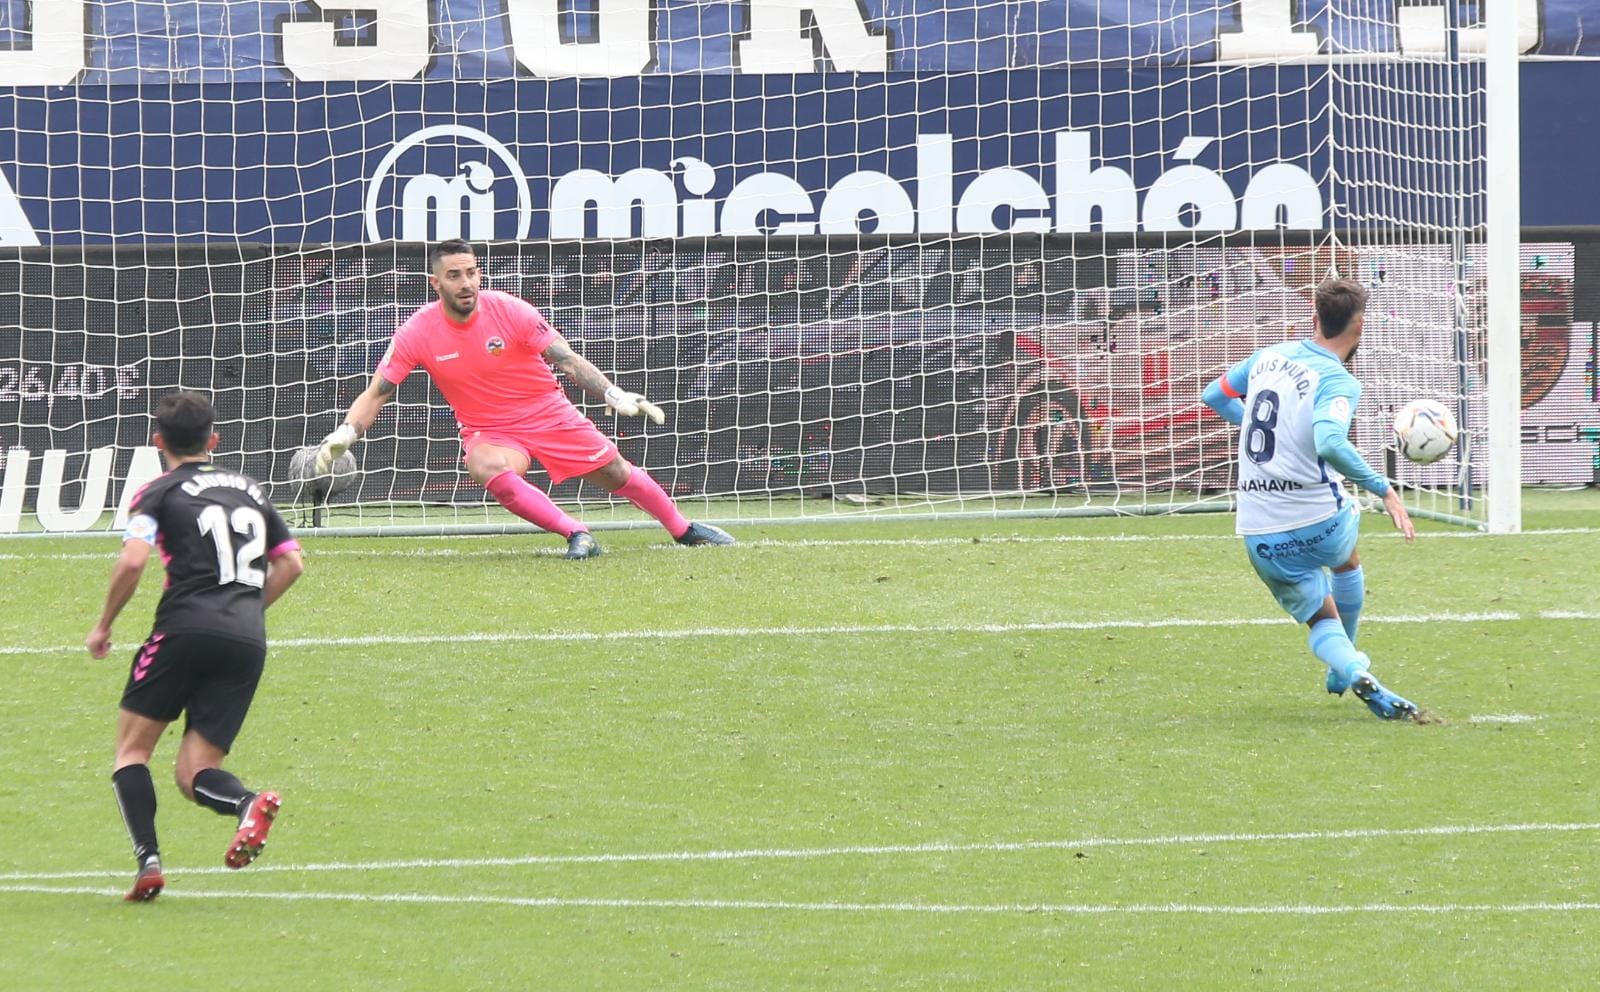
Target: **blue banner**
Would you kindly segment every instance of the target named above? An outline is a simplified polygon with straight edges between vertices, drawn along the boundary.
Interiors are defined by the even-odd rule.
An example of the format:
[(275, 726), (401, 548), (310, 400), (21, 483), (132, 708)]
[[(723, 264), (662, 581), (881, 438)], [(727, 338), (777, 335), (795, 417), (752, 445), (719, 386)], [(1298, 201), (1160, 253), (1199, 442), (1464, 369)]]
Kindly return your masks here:
[[(432, 239), (457, 235), (485, 239), (844, 234), (1321, 229), (1367, 223), (1401, 227), (1445, 216), (1482, 184), (1481, 169), (1456, 166), (1450, 138), (1405, 90), (1439, 91), (1477, 84), (1443, 77), (1473, 67), (1371, 65), (1330, 75), (1325, 67), (1069, 71), (900, 77), (850, 75), (653, 77), (470, 84), (221, 85), (0, 92), (0, 159), (15, 196), (0, 188), (0, 242), (64, 244), (224, 241), (288, 244)], [(1410, 161), (1403, 185), (1384, 172), (1393, 163), (1327, 149), (1359, 147), (1362, 118), (1335, 118), (1308, 96), (1342, 87), (1389, 92), (1388, 153)], [(1336, 164), (1344, 188), (1365, 189), (1370, 202), (1334, 196), (1328, 177)]]
[[(1350, 0), (1208, 2), (1044, 0), (386, 0), (361, 8), (281, 0), (0, 2), (0, 246), (152, 242), (349, 243), (460, 234), (480, 239), (795, 234), (1243, 230), (1474, 224), (1481, 160), (1483, 132), (1476, 105), (1434, 96), (1481, 89), (1480, 7)], [(1590, 94), (1600, 83), (1600, 62), (1524, 64), (1525, 224), (1600, 224), (1600, 203), (1582, 169), (1600, 153)], [(1522, 48), (1541, 54), (1586, 54), (1592, 46), (1578, 0), (1518, 0)], [(1363, 54), (1448, 52), (1464, 60), (1360, 60)], [(1311, 64), (1291, 60), (1328, 54), (1359, 57)]]
[[(952, 72), (1074, 67), (1089, 64), (1156, 66), (1338, 54), (1411, 54), (1444, 51), (1446, 25), (1455, 22), (1466, 50), (1482, 42), (1480, 3), (1403, 3), (1399, 0), (1121, 0), (813, 0), (401, 0), (308, 3), (303, 0), (0, 0), (0, 85), (24, 85), (43, 72), (54, 82), (92, 84), (434, 79), (497, 80), (536, 76), (857, 71)], [(1527, 55), (1600, 55), (1596, 0), (1516, 0), (1523, 29), (1518, 44)], [(30, 52), (47, 64), (30, 66)]]

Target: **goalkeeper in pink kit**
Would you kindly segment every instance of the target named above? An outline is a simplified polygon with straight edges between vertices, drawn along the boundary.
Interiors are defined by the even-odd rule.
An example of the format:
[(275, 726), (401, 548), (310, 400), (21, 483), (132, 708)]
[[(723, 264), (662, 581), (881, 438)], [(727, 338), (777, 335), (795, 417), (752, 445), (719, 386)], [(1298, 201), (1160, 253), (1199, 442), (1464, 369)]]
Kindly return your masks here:
[(680, 545), (733, 544), (735, 539), (717, 527), (689, 522), (653, 478), (624, 459), (607, 437), (569, 401), (552, 371), (556, 369), (622, 416), (647, 416), (658, 424), (665, 420), (661, 410), (642, 396), (622, 390), (571, 348), (532, 305), (507, 293), (480, 289), (481, 274), (471, 245), (450, 239), (430, 251), (430, 283), (440, 299), (419, 309), (398, 329), (368, 388), (353, 403), (342, 425), (321, 441), (315, 464), (318, 473), (328, 473), (335, 460), (368, 430), (401, 381), (418, 366), (427, 371), (453, 409), (460, 425), (467, 470), (504, 508), (539, 527), (568, 538), (567, 559), (595, 558), (602, 550), (583, 524), (569, 516), (523, 477), (536, 458), (556, 484), (575, 477), (624, 497), (660, 522)]

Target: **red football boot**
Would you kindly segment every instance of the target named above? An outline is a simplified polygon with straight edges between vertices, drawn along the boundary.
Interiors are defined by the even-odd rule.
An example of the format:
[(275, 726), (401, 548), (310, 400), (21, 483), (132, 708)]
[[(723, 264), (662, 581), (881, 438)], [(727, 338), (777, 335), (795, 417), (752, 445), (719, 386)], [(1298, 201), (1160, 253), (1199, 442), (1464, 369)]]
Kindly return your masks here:
[(125, 901), (138, 902), (154, 900), (164, 889), (164, 878), (159, 860), (152, 856), (138, 873), (133, 887), (125, 896)]
[(229, 868), (238, 869), (246, 866), (258, 857), (266, 841), (269, 831), (281, 805), (280, 797), (275, 793), (263, 790), (253, 798), (246, 812), (239, 822), (239, 827), (225, 857), (225, 863)]

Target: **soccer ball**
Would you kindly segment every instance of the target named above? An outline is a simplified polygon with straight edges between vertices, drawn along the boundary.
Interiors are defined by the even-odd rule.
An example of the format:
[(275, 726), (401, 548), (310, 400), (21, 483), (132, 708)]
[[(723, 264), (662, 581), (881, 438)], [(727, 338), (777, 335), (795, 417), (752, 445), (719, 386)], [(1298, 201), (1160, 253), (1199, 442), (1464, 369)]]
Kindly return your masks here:
[(1428, 464), (1438, 461), (1453, 450), (1459, 430), (1454, 415), (1444, 404), (1432, 399), (1420, 399), (1408, 403), (1398, 413), (1392, 426), (1397, 449), (1409, 460), (1419, 464)]
[(347, 451), (336, 459), (330, 472), (319, 475), (315, 472), (314, 462), (318, 451), (318, 445), (311, 445), (296, 451), (289, 461), (289, 480), (293, 484), (292, 495), (288, 501), (294, 503), (323, 503), (351, 487), (356, 480), (357, 466), (353, 452)]

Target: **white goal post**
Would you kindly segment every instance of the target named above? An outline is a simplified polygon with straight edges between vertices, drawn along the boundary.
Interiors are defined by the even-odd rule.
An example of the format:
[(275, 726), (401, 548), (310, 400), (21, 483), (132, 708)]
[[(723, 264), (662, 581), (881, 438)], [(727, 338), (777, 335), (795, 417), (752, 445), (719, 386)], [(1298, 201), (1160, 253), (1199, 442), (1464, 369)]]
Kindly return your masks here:
[(1491, 288), (1487, 304), (1487, 488), (1488, 494), (1487, 529), (1494, 533), (1513, 533), (1521, 530), (1522, 478), (1521, 431), (1522, 403), (1521, 374), (1521, 336), (1523, 319), (1521, 301), (1521, 150), (1519, 60), (1519, 8), (1509, 3), (1491, 3), (1487, 13), (1488, 43), (1486, 81), (1487, 213), (1486, 218), (1487, 270)]

